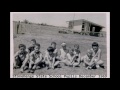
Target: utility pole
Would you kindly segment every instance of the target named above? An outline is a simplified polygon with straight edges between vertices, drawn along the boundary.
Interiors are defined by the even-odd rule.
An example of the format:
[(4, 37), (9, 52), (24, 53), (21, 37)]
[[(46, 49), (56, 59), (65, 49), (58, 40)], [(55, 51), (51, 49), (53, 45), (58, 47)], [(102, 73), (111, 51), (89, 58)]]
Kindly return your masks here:
[[(74, 25), (74, 22), (75, 14), (74, 12), (73, 18), (72, 29), (73, 29)], [(73, 31), (73, 30), (72, 30), (72, 31)]]
[(74, 22), (75, 14), (74, 12), (73, 19), (73, 25), (74, 27)]

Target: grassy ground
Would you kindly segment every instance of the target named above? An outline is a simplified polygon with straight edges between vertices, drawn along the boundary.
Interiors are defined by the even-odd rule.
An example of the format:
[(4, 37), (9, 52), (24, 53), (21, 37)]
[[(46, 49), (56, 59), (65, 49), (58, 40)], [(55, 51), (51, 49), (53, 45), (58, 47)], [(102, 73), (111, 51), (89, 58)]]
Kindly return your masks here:
[[(48, 46), (50, 46), (51, 42), (55, 41), (57, 44), (57, 48), (59, 49), (61, 48), (61, 44), (62, 42), (66, 42), (67, 43), (67, 47), (73, 47), (74, 44), (79, 44), (82, 56), (86, 54), (87, 49), (89, 49), (91, 48), (91, 44), (95, 41), (98, 42), (102, 51), (102, 55), (101, 59), (103, 60), (105, 65), (105, 69), (101, 69), (91, 70), (86, 70), (83, 66), (74, 68), (65, 66), (62, 63), (62, 68), (57, 68), (54, 70), (50, 69), (50, 70), (45, 69), (47, 68), (41, 68), (43, 69), (36, 70), (34, 74), (47, 75), (56, 75), (61, 74), (66, 75), (70, 74), (79, 75), (91, 75), (89, 74), (96, 75), (107, 75), (107, 61), (106, 44), (106, 39), (105, 37), (101, 37), (85, 36), (80, 35), (76, 34), (61, 34), (57, 32), (62, 28), (46, 26), (41, 26), (29, 24), (22, 24), (21, 28), (23, 29), (20, 31), (24, 31), (26, 33), (22, 35), (18, 34), (14, 39), (14, 54), (18, 49), (18, 45), (22, 43), (26, 45), (26, 47), (29, 47), (31, 38), (32, 39), (36, 39), (37, 42), (41, 44), (41, 51), (44, 55), (44, 53)], [(15, 69), (17, 70), (13, 70), (13, 74), (16, 75), (20, 74), (21, 75), (29, 74), (31, 73), (27, 73), (27, 69), (24, 73), (21, 74), (19, 69)], [(14, 24), (14, 32), (15, 30), (15, 22)]]
[[(25, 44), (28, 47), (30, 44), (30, 40), (34, 38), (37, 42), (41, 44), (41, 51), (44, 55), (44, 52), (48, 46), (49, 46), (52, 41), (55, 41), (57, 44), (57, 48), (59, 49), (62, 47), (60, 46), (62, 42), (66, 42), (68, 47), (73, 47), (74, 44), (79, 44), (80, 46), (81, 53), (82, 57), (86, 53), (87, 49), (91, 48), (91, 46), (92, 42), (97, 41), (99, 44), (102, 51), (102, 57), (101, 57), (105, 64), (105, 68), (107, 64), (106, 44), (106, 40), (105, 37), (99, 37), (85, 36), (74, 34), (56, 34), (48, 33), (50, 34), (43, 33), (45, 34), (41, 33), (43, 34), (29, 34), (21, 35), (17, 35), (17, 38), (14, 38), (14, 51), (15, 53), (18, 49), (18, 45), (21, 43)], [(86, 70), (81, 64), (81, 67), (77, 67), (75, 68), (69, 67), (62, 65), (61, 64), (62, 68), (57, 68), (54, 70), (50, 69), (50, 70), (45, 69), (47, 68), (41, 68), (43, 69), (36, 70), (34, 74), (47, 75), (55, 75), (60, 74), (67, 75), (67, 74), (82, 75), (80, 74), (87, 75), (91, 74), (94, 75), (106, 75), (107, 73), (107, 68), (103, 69), (102, 68), (95, 70)], [(20, 72), (20, 71), (21, 70), (18, 69), (14, 70), (14, 75), (21, 74)], [(27, 73), (27, 70), (23, 73), (22, 74), (28, 74), (30, 73)]]

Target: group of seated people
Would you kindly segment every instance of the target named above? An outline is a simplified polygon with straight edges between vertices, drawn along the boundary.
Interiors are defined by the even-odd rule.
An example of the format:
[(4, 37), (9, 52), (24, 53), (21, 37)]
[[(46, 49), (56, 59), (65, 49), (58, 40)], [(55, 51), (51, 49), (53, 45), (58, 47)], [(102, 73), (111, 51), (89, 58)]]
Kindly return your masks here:
[(88, 50), (87, 51), (86, 55), (82, 56), (81, 55), (80, 49), (78, 44), (76, 44), (75, 43), (74, 48), (68, 48), (65, 42), (61, 44), (61, 48), (58, 52), (58, 49), (56, 47), (56, 42), (52, 42), (50, 46), (49, 46), (45, 52), (45, 53), (44, 57), (42, 52), (41, 54), (40, 48), (40, 44), (37, 43), (35, 39), (32, 39), (31, 42), (32, 45), (28, 48), (23, 44), (19, 44), (19, 50), (15, 53), (14, 60), (13, 68), (15, 69), (20, 68), (20, 72), (22, 73), (27, 69), (28, 69), (28, 73), (34, 73), (35, 70), (41, 68), (41, 64), (43, 68), (44, 67), (47, 67), (47, 71), (49, 69), (53, 69), (61, 67), (61, 63), (64, 63), (65, 66), (74, 67), (80, 67), (82, 63), (82, 65), (87, 69), (101, 68), (100, 67), (104, 68), (103, 61), (101, 59), (101, 50), (97, 42), (93, 42), (92, 44), (92, 48)]

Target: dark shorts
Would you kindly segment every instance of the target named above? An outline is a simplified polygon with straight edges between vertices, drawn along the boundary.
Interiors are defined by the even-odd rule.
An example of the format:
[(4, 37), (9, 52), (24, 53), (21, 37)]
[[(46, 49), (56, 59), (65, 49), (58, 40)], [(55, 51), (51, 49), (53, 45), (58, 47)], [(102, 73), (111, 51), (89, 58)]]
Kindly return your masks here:
[[(16, 65), (20, 67), (22, 66), (23, 60), (21, 60), (21, 59), (18, 55), (15, 60), (16, 60)], [(26, 66), (29, 66), (29, 63), (27, 63)]]
[(22, 62), (23, 62), (19, 56), (18, 55), (15, 59), (16, 61), (16, 65), (21, 67), (22, 66)]

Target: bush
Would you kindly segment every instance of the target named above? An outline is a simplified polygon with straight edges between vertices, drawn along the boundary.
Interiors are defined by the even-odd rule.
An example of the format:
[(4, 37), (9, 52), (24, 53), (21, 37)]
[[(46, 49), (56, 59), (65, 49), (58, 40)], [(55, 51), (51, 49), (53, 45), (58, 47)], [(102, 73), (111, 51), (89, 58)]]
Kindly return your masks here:
[(41, 25), (46, 26), (48, 25), (45, 23), (41, 23)]
[(25, 19), (23, 22), (26, 24), (30, 23), (29, 22), (29, 21)]

